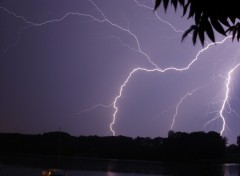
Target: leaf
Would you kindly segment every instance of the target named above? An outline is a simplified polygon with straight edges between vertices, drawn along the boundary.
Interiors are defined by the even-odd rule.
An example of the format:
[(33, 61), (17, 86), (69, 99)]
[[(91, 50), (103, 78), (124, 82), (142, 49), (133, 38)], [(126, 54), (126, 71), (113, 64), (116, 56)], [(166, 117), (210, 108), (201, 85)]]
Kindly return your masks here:
[(226, 33), (224, 29), (220, 23), (219, 21), (214, 18), (210, 18), (211, 23), (215, 30), (221, 34), (225, 36), (226, 36)]
[(165, 11), (166, 11), (169, 3), (169, 0), (163, 0), (163, 3)]
[(202, 45), (203, 47), (204, 45), (204, 43), (205, 39), (203, 26), (199, 26), (199, 30), (198, 33), (200, 41)]
[(240, 29), (239, 31), (240, 27), (240, 25), (239, 21), (236, 25), (237, 33), (237, 38), (238, 42), (240, 38)]
[(226, 31), (226, 33), (229, 32), (230, 33), (234, 30), (235, 26), (233, 26), (229, 27)]
[(175, 9), (175, 12), (177, 10), (177, 6), (178, 4), (177, 0), (173, 0), (171, 1)]
[(185, 0), (178, 0), (181, 6), (184, 6), (185, 4)]
[(192, 25), (188, 30), (186, 30), (182, 36), (182, 42), (184, 39), (192, 30), (197, 29), (197, 26), (196, 25)]
[(237, 34), (237, 39), (239, 43), (240, 35), (240, 31), (238, 29)]
[(229, 18), (234, 25), (235, 23), (235, 17), (231, 16), (229, 16)]
[(192, 39), (194, 46), (196, 43), (198, 33), (198, 29), (196, 29), (198, 28), (194, 29)]
[(184, 4), (183, 11), (183, 16), (186, 14), (188, 7), (190, 4), (189, 0), (188, 2), (185, 6)]
[(196, 12), (195, 15), (195, 24), (198, 24), (200, 20), (202, 15), (201, 16), (201, 12)]
[(195, 9), (193, 4), (190, 5), (190, 10), (189, 14), (188, 19), (192, 17), (193, 17), (193, 16), (196, 11), (196, 7)]
[(204, 24), (205, 30), (208, 36), (212, 42), (215, 42), (215, 38), (213, 30), (211, 25), (209, 21), (206, 19), (205, 21), (204, 19)]
[(230, 27), (230, 25), (226, 18), (219, 18), (219, 21), (223, 24), (228, 27)]
[(233, 28), (232, 37), (232, 42), (234, 40), (237, 30), (237, 29), (236, 25), (234, 29)]
[(154, 12), (160, 5), (161, 3), (161, 0), (155, 0)]

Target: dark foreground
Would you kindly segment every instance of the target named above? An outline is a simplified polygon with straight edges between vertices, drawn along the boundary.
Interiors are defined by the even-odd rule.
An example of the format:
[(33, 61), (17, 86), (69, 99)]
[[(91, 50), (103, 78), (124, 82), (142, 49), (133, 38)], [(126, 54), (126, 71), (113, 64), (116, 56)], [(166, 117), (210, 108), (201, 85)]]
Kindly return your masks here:
[(42, 169), (48, 168), (54, 166), (54, 165), (59, 167), (68, 173), (68, 176), (79, 176), (83, 175), (94, 176), (158, 176), (222, 176), (235, 176), (239, 175), (240, 169), (240, 164), (229, 164), (207, 163), (193, 163), (177, 162), (179, 163), (171, 162), (166, 163), (160, 162), (138, 161), (110, 160), (106, 159), (69, 158), (56, 158), (52, 157), (40, 156), (30, 157), (18, 155), (3, 159), (4, 163), (0, 165), (0, 175), (5, 176), (22, 175), (27, 176), (40, 175)]
[[(1, 143), (0, 148), (0, 162), (12, 164), (16, 163), (27, 164), (32, 164), (38, 166), (47, 165), (58, 165), (62, 163), (63, 166), (72, 167), (82, 167), (81, 170), (88, 166), (88, 164), (84, 164), (91, 160), (92, 164), (94, 164), (91, 158), (101, 160), (101, 164), (95, 167), (108, 167), (108, 159), (124, 160), (147, 161), (154, 161), (168, 163), (207, 163), (240, 163), (240, 146), (234, 145), (227, 146), (227, 139), (223, 137), (218, 133), (214, 132), (199, 132), (187, 133), (170, 131), (167, 138), (158, 137), (153, 139), (140, 137), (134, 138), (123, 136), (109, 136), (105, 137), (93, 136), (83, 136), (75, 137), (63, 132), (51, 132), (37, 135), (13, 134), (0, 133), (0, 139)], [(81, 159), (85, 158), (83, 164), (79, 158)]]

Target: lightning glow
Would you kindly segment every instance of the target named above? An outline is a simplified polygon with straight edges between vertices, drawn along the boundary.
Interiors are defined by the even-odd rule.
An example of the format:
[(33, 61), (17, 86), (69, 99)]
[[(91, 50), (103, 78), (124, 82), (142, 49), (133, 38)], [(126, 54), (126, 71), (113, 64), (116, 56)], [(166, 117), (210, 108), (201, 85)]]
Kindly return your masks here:
[[(119, 25), (114, 23), (107, 18), (104, 14), (92, 0), (89, 0), (89, 1), (97, 10), (101, 15), (103, 18), (104, 19), (99, 19), (91, 15), (82, 13), (74, 12), (68, 12), (61, 17), (57, 19), (48, 20), (41, 23), (35, 23), (26, 19), (24, 16), (17, 15), (16, 13), (10, 11), (4, 7), (0, 7), (0, 9), (4, 10), (5, 11), (9, 14), (21, 19), (22, 20), (26, 23), (32, 26), (37, 27), (52, 23), (61, 22), (65, 20), (68, 16), (81, 16), (91, 18), (91, 19), (100, 23), (107, 23), (114, 27), (118, 28), (118, 29), (127, 33), (132, 37), (133, 37), (137, 45), (137, 50), (138, 52), (146, 57), (150, 64), (157, 68), (159, 68), (157, 64), (153, 62), (151, 58), (141, 49), (140, 43), (137, 36), (132, 32), (130, 30)], [(20, 36), (20, 33), (19, 34)]]
[(236, 69), (240, 66), (240, 63), (239, 63), (229, 71), (227, 75), (228, 75), (226, 80), (225, 83), (226, 90), (225, 94), (225, 98), (224, 99), (220, 110), (219, 115), (222, 120), (223, 124), (222, 122), (222, 128), (220, 132), (221, 135), (223, 135), (223, 133), (225, 130), (226, 125), (226, 121), (224, 115), (224, 111), (227, 104), (229, 105), (228, 108), (229, 106), (230, 110), (231, 110), (229, 103), (228, 101), (229, 99), (230, 86), (232, 77), (232, 75)]
[[(180, 29), (181, 30), (176, 29), (171, 23), (161, 18), (157, 12), (158, 11), (154, 11), (154, 13), (157, 18), (157, 19), (163, 23), (167, 24), (169, 26), (177, 33), (184, 33), (184, 31)], [(134, 0), (135, 3), (140, 7), (142, 7), (150, 10), (152, 11), (155, 9), (152, 7), (150, 7), (146, 5), (139, 3), (139, 1), (138, 0)]]
[[(117, 112), (119, 111), (119, 109), (117, 105), (118, 100), (121, 98), (123, 91), (129, 81), (134, 74), (135, 73), (139, 71), (152, 72), (158, 72), (163, 73), (169, 71), (177, 71), (179, 72), (189, 70), (192, 65), (199, 59), (200, 54), (204, 52), (209, 49), (209, 47), (213, 46), (216, 44), (222, 44), (228, 39), (232, 37), (230, 36), (229, 36), (220, 41), (215, 43), (211, 43), (209, 44), (204, 48), (199, 51), (196, 56), (187, 66), (182, 68), (172, 67), (168, 67), (164, 69), (154, 68), (155, 69), (140, 68), (142, 67), (135, 68), (130, 72), (127, 78), (120, 87), (119, 93), (115, 98), (113, 102), (113, 106), (115, 110), (113, 114), (113, 118), (111, 123), (110, 124), (110, 129), (114, 137), (116, 133), (114, 130), (113, 127), (114, 123), (115, 124)], [(223, 118), (224, 120), (224, 117)]]
[(91, 111), (96, 108), (98, 107), (107, 108), (112, 108), (113, 106), (113, 104), (108, 105), (100, 104), (96, 104), (98, 105), (93, 105), (93, 106), (88, 108), (81, 111), (80, 112), (79, 114), (83, 114), (82, 113)]
[(173, 130), (173, 128), (175, 124), (175, 120), (178, 114), (179, 108), (184, 101), (186, 99), (190, 96), (194, 94), (193, 93), (197, 91), (201, 88), (203, 87), (199, 87), (195, 89), (194, 89), (191, 91), (186, 93), (180, 100), (177, 104), (176, 108), (175, 109), (175, 114), (174, 114), (170, 129)]
[(139, 53), (139, 51), (137, 49), (130, 46), (123, 42), (120, 37), (116, 36), (107, 36), (104, 38), (110, 38), (118, 40), (121, 44), (122, 46), (128, 48), (128, 49), (133, 51), (137, 53)]
[[(231, 36), (226, 37), (221, 41), (214, 43), (208, 43), (207, 46), (198, 51), (195, 57), (184, 67), (179, 68), (174, 66), (165, 68), (160, 68), (147, 53), (142, 50), (140, 42), (136, 34), (131, 31), (129, 27), (125, 28), (109, 20), (101, 9), (97, 5), (94, 1), (88, 0), (101, 16), (101, 18), (98, 18), (92, 15), (83, 13), (75, 12), (68, 12), (58, 18), (45, 21), (40, 23), (36, 23), (29, 20), (23, 16), (17, 14), (11, 11), (4, 7), (0, 7), (0, 10), (4, 11), (10, 15), (20, 19), (27, 25), (19, 30), (18, 35), (18, 42), (22, 32), (31, 26), (34, 27), (38, 27), (49, 24), (53, 23), (57, 23), (61, 22), (65, 20), (70, 16), (74, 16), (85, 17), (99, 23), (106, 23), (112, 27), (116, 28), (122, 32), (126, 33), (134, 40), (136, 44), (136, 48), (129, 46), (122, 41), (120, 37), (114, 36), (108, 36), (116, 39), (120, 41), (121, 44), (129, 49), (139, 53), (140, 54), (145, 57), (152, 67), (153, 68), (138, 67), (134, 68), (128, 73), (126, 78), (120, 86), (119, 89), (118, 94), (113, 98), (113, 102), (109, 105), (99, 104), (93, 106), (80, 112), (81, 113), (85, 112), (90, 111), (98, 107), (109, 108), (113, 108), (114, 111), (112, 115), (112, 119), (110, 125), (109, 123), (109, 128), (113, 136), (115, 136), (116, 132), (114, 128), (115, 123), (116, 125), (117, 115), (119, 111), (118, 103), (122, 96), (124, 91), (128, 84), (134, 77), (138, 72), (145, 72), (149, 73), (156, 72), (163, 73), (171, 71), (177, 72), (181, 72), (189, 70), (192, 66), (196, 62), (200, 59), (200, 55), (205, 52), (211, 47), (217, 44), (223, 44), (227, 40), (231, 38)], [(213, 121), (220, 118), (222, 122), (222, 127), (220, 132), (222, 136), (226, 127), (226, 118), (224, 114), (227, 106), (231, 110), (229, 102), (230, 87), (233, 74), (239, 67), (240, 63), (231, 68), (227, 75), (227, 78), (225, 78), (225, 91), (224, 98), (222, 102), (221, 107), (218, 112), (217, 110), (218, 116), (210, 121)], [(172, 130), (174, 126), (176, 117), (177, 117), (180, 106), (185, 102), (183, 101), (201, 88), (199, 87), (195, 89), (186, 93), (180, 100), (175, 107), (175, 111), (170, 128)], [(176, 29), (172, 24), (167, 21), (162, 19), (156, 11), (154, 13), (157, 19), (171, 27), (176, 33), (182, 33), (185, 31)], [(152, 11), (154, 9), (146, 5), (140, 3), (136, 0), (133, 1), (138, 5), (136, 6), (142, 7), (148, 9)]]

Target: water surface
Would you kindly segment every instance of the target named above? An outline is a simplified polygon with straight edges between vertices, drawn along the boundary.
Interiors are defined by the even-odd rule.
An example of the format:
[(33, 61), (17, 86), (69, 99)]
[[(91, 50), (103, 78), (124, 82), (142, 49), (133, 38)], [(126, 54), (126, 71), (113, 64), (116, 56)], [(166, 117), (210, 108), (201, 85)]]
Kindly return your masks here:
[[(89, 165), (88, 169), (65, 169), (69, 176), (240, 176), (240, 164), (208, 164), (201, 163), (203, 164), (193, 164), (187, 163), (170, 164), (155, 162), (150, 162), (128, 161), (117, 161), (113, 160), (105, 161), (98, 160), (93, 162), (92, 165), (90, 161), (84, 164)], [(34, 167), (6, 165), (0, 165), (0, 176), (19, 176), (17, 175), (26, 176), (41, 176), (41, 171), (46, 168)], [(102, 165), (106, 166), (105, 171)], [(96, 167), (98, 162), (100, 166)]]

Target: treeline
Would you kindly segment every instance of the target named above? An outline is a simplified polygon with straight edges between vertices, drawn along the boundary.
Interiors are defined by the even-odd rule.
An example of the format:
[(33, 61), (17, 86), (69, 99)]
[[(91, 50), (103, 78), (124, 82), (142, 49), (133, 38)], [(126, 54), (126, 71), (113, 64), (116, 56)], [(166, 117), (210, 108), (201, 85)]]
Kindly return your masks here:
[(80, 136), (78, 137), (72, 136), (64, 132), (51, 132), (42, 134), (34, 135), (11, 133), (0, 133), (0, 151), (1, 153), (37, 155), (82, 157), (101, 158), (121, 159), (142, 160), (173, 161), (182, 161), (216, 159), (223, 159), (227, 156), (228, 160), (230, 156), (237, 156), (240, 152), (238, 145), (233, 145), (227, 146), (227, 139), (216, 132), (194, 132), (190, 133), (170, 131), (167, 138), (158, 137), (156, 138), (150, 138), (138, 137), (134, 138), (123, 136), (110, 136), (106, 137), (92, 136)]

